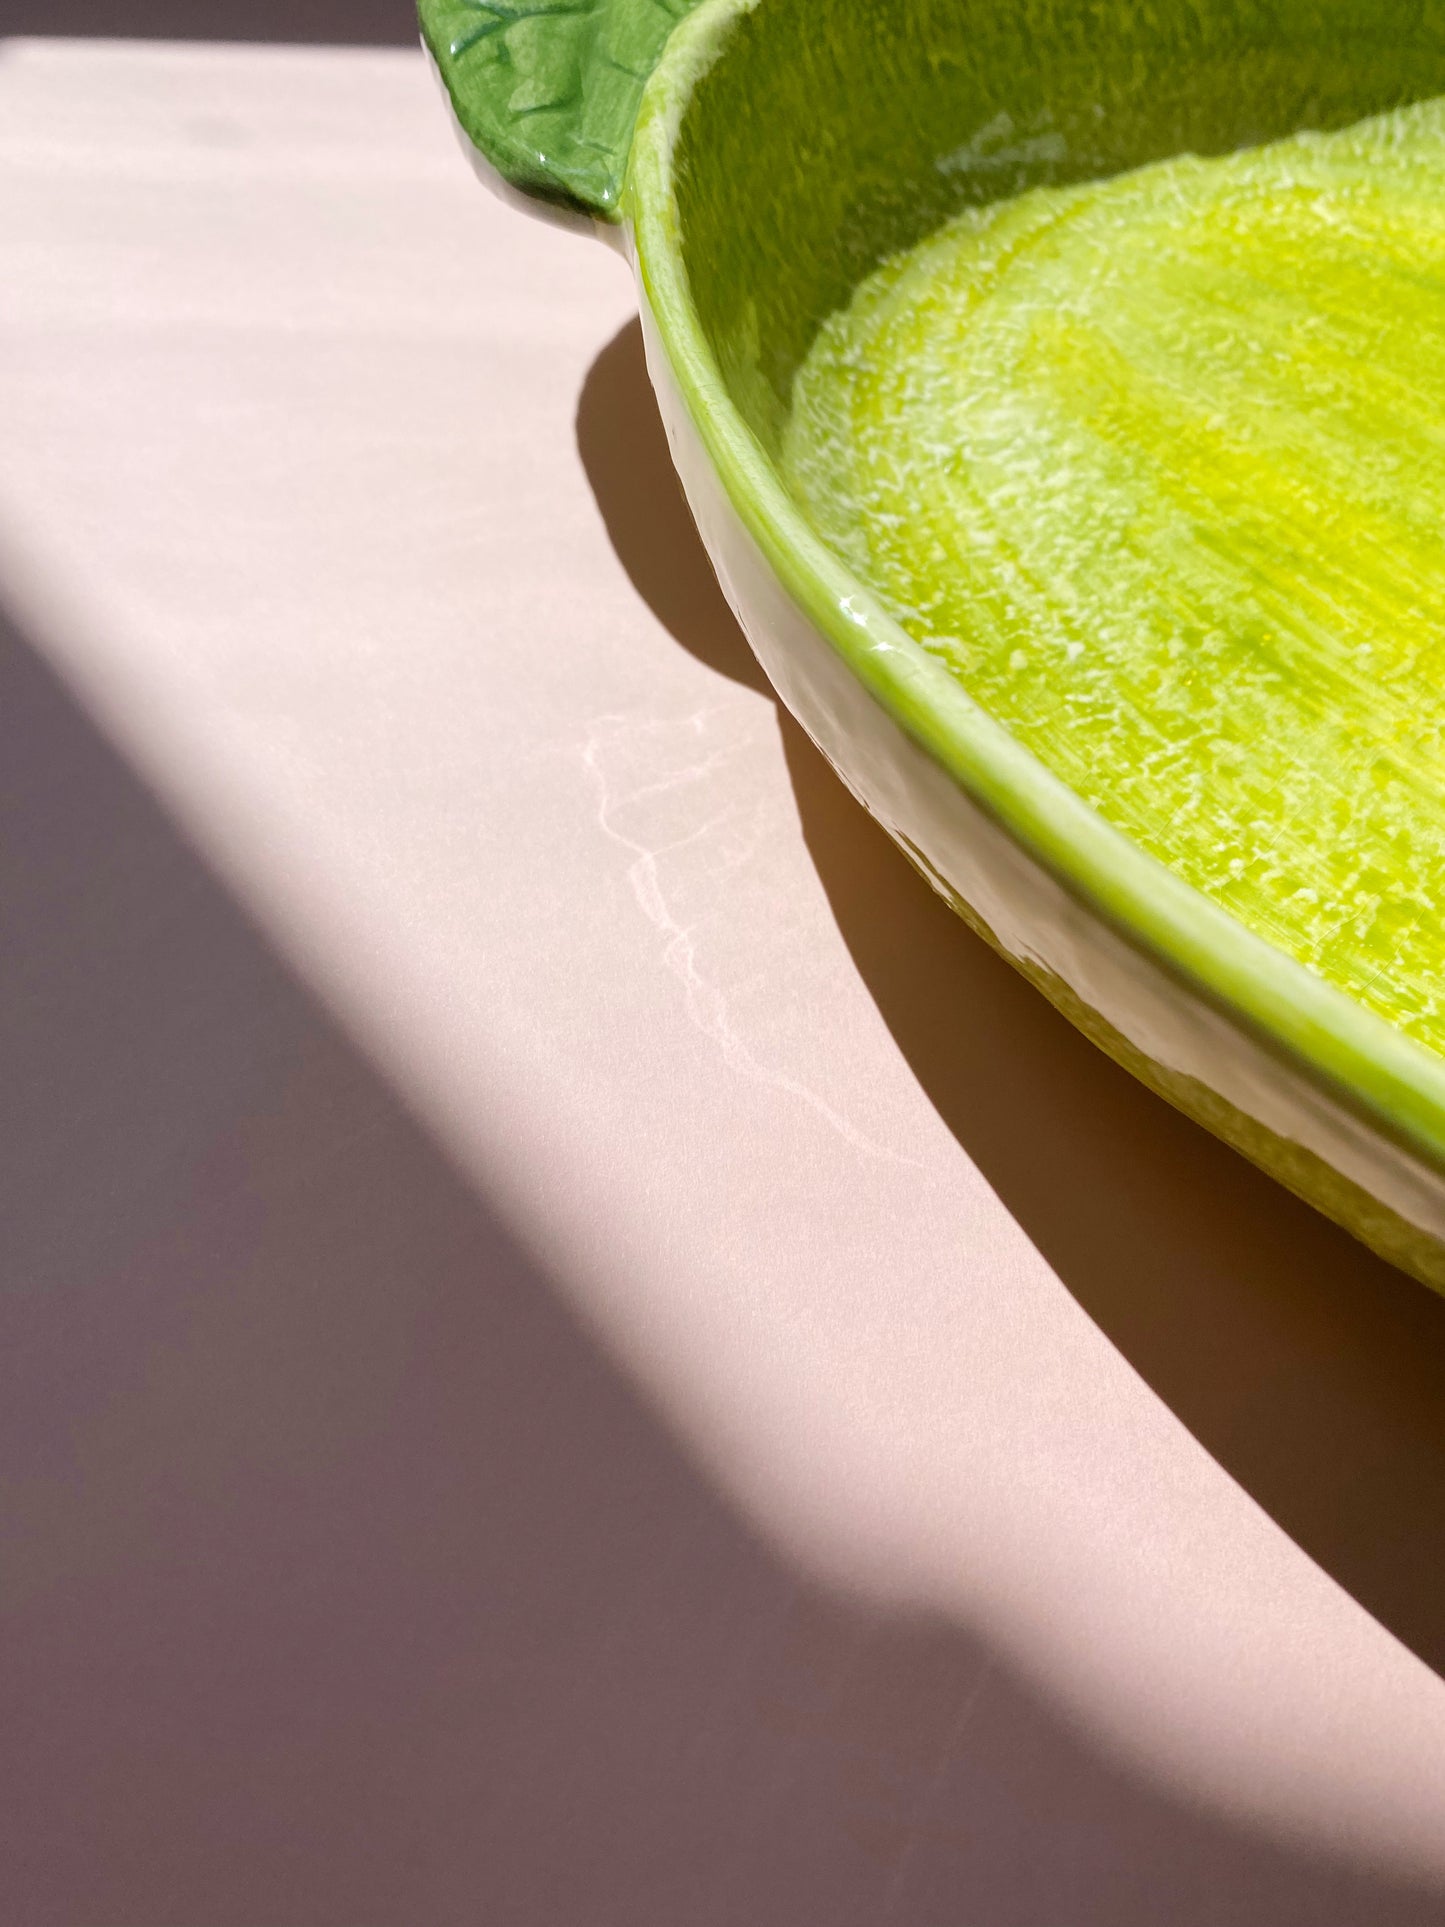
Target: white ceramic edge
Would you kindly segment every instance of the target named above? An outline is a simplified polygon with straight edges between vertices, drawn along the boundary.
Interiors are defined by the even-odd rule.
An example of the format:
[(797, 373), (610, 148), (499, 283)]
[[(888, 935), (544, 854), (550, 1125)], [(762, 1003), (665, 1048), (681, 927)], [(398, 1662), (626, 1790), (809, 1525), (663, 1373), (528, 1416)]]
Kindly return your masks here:
[(1445, 1177), (1376, 1128), (1174, 975), (1069, 891), (967, 795), (861, 684), (830, 642), (785, 590), (732, 505), (682, 400), (639, 278), (638, 289), (649, 371), (686, 496), (729, 604), (782, 700), (857, 798), (922, 868), (945, 899), (967, 903), (1011, 959), (1054, 976), (1151, 1063), (1201, 1085), (1279, 1138), (1302, 1147), (1431, 1239), (1445, 1240)]

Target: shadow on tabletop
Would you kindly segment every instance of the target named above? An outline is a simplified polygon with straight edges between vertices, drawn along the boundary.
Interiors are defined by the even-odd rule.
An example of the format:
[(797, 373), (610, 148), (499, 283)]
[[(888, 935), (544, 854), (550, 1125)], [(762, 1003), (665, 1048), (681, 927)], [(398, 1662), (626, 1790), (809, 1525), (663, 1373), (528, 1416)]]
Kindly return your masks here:
[(4, 35), (13, 37), (40, 36), (392, 46), (417, 47), (418, 35), (414, 0), (288, 0), (6, 0)]
[[(1390, 1268), (1137, 1083), (1080, 1035), (940, 901), (853, 799), (780, 703), (779, 723), (806, 842), (844, 939), (894, 1038), (943, 1120), (1076, 1300), (1210, 1453), (1328, 1573), (1440, 1674), (1445, 1662), (1445, 1300)], [(614, 546), (640, 594), (678, 641), (713, 668), (772, 694), (717, 586), (672, 468), (634, 321), (593, 364), (578, 407), (579, 450)]]
[[(812, 1588), (746, 1531), (573, 1318), (549, 1278), (271, 947), (15, 627), (0, 621), (0, 881), (8, 932), (0, 953), (0, 1122), (6, 1227), (0, 1281), (0, 1636), (7, 1715), (0, 1731), (0, 1918), (30, 1927), (477, 1927), (974, 1927), (1124, 1927), (1421, 1927), (1440, 1919), (1440, 1896), (1251, 1836), (1164, 1794), (1101, 1754), (965, 1629), (880, 1616)], [(1271, 1234), (1321, 1280), (1274, 1286), (1260, 1363), (1239, 1375), (1239, 1439), (1263, 1439), (1261, 1372), (1285, 1403), (1347, 1385), (1339, 1444), (1310, 1429), (1323, 1483), (1337, 1489), (1346, 1439), (1371, 1448), (1361, 1495), (1408, 1458), (1416, 1381), (1396, 1372), (1397, 1431), (1370, 1425), (1389, 1350), (1428, 1302), (1347, 1263), (1326, 1235), (1261, 1198), (1232, 1246), (1216, 1226), (1186, 1268), (1174, 1219), (1148, 1199), (1167, 1178), (1180, 1224), (1198, 1194), (1229, 1205), (1246, 1180), (1102, 1073), (942, 917), (795, 741), (791, 749), (821, 863), (894, 927), (899, 955), (864, 962), (886, 999), (940, 970), (1017, 1060), (1018, 1106), (990, 1123), (1003, 1167), (1010, 1135), (1047, 1095), (1065, 1164), (1065, 1133), (1087, 1095), (1105, 1153), (1097, 1178), (1077, 1162), (1043, 1235), (1089, 1271), (1131, 1255), (1169, 1360), (1198, 1321), (1204, 1281)], [(619, 408), (643, 439), (627, 501), (651, 489), (675, 583), (651, 582), (666, 607), (693, 571), (698, 646), (732, 648), (651, 446), (630, 336), (601, 363), (583, 412), (595, 471), (621, 530), (629, 515), (593, 434)], [(945, 1058), (939, 1101), (963, 1110), (983, 1063), (971, 1018)], [(1131, 1234), (1108, 1160), (1141, 1135)], [(1409, 1536), (1422, 1487), (1403, 1477), (1394, 1527)], [(1348, 1337), (1376, 1355), (1347, 1373), (1335, 1354)], [(1287, 1489), (1300, 1453), (1284, 1429), (1279, 1480)], [(1243, 1316), (1226, 1286), (1219, 1319), (1237, 1336)], [(1161, 1269), (1187, 1272), (1161, 1311)]]

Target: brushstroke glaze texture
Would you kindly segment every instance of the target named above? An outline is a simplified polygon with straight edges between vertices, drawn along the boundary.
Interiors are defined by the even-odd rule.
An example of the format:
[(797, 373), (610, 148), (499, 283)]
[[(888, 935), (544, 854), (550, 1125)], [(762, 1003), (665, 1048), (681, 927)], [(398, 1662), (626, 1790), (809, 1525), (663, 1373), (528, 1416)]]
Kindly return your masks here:
[(821, 331), (796, 379), (783, 468), (816, 528), (985, 708), (1113, 823), (1254, 929), (1439, 1051), (1445, 1044), (1439, 887), (1445, 865), (1445, 106), (1439, 101), (1214, 160), (1177, 159), (1115, 178), (972, 209), (875, 273)]
[[(854, 790), (950, 901), (1102, 1045), (1185, 1109), (1416, 1275), (1445, 1284), (1445, 1059), (1263, 937), (1106, 819), (979, 704), (942, 658), (908, 634), (893, 608), (820, 538), (778, 470), (794, 381), (822, 326), (879, 266), (968, 209), (1039, 189), (1108, 178), (1184, 152), (1215, 156), (1310, 129), (1330, 130), (1445, 91), (1445, 3), (1206, 4), (944, 4), (944, 0), (708, 0), (674, 27), (642, 95), (620, 195), (587, 189), (572, 202), (622, 228), (637, 267), (652, 371), (683, 482), (729, 598), (781, 694)], [(465, 90), (435, 28), (444, 0), (423, 0), (429, 40), (458, 113), (493, 168), (555, 202), (569, 196), (508, 158), (516, 127), (467, 122)]]

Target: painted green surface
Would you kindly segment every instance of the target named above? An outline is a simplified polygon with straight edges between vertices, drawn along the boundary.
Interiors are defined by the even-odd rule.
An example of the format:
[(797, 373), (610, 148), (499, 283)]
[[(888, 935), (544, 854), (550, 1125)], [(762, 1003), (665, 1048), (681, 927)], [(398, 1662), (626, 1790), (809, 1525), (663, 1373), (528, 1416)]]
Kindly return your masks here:
[[(1180, 158), (1096, 184), (1044, 189), (967, 213), (875, 273), (821, 331), (796, 379), (783, 470), (820, 533), (979, 702), (1110, 822), (1265, 937), (1438, 1050), (1445, 1045), (1445, 102), (1434, 101), (1327, 136), (1308, 135), (1215, 160)], [(965, 148), (964, 163), (1051, 144), (1001, 118)]]
[(643, 88), (674, 25), (697, 0), (418, 0), (422, 36), (439, 69), (461, 127), (507, 183), (546, 201), (615, 221), (622, 178)]
[[(1053, 6), (1042, 0), (887, 0), (862, 8), (831, 0), (707, 0), (675, 30), (643, 99), (623, 194), (640, 277), (677, 390), (735, 513), (777, 579), (888, 715), (1073, 894), (1178, 977), (1181, 994), (1211, 1001), (1355, 1109), (1363, 1125), (1410, 1146), (1436, 1168), (1445, 1165), (1445, 1059), (1297, 961), (1111, 825), (976, 701), (939, 657), (922, 647), (812, 528), (775, 466), (791, 383), (823, 322), (877, 265), (960, 211), (1045, 185), (1105, 178), (1185, 150), (1218, 155), (1445, 94), (1445, 0), (1153, 0), (1153, 4)], [(1005, 112), (1026, 138), (1057, 132), (1064, 142), (1012, 155), (1008, 168), (944, 169), (938, 163), (977, 143)]]
[[(1445, 1058), (1322, 976), (1117, 827), (976, 699), (944, 658), (909, 634), (888, 603), (818, 535), (777, 469), (794, 380), (826, 322), (888, 257), (913, 248), (962, 212), (1045, 188), (1100, 181), (1185, 153), (1216, 157), (1445, 95), (1445, 0), (700, 0), (597, 0), (575, 12), (564, 2), (532, 12), (422, 0), (423, 30), (464, 127), (502, 176), (543, 199), (628, 223), (661, 354), (718, 482), (760, 560), (888, 716), (1087, 908), (1121, 931), (1175, 981), (1181, 1006), (1211, 1002), (1355, 1112), (1362, 1131), (1402, 1143), (1436, 1170), (1445, 1169)], [(1146, 1053), (1139, 1073), (1387, 1254), (1431, 1279), (1437, 1272), (1408, 1250), (1412, 1231), (1380, 1232), (1381, 1207), (1247, 1118), (1225, 1117), (1213, 1092), (1183, 1088)], [(1096, 1021), (1068, 984), (1048, 991), (1087, 1028)]]
[(690, 94), (669, 173), (691, 299), (731, 395), (768, 452), (775, 453), (793, 376), (818, 327), (883, 259), (915, 244), (962, 208), (1014, 196), (1033, 187), (1099, 179), (1184, 152), (1215, 156), (1307, 129), (1338, 130), (1380, 110), (1445, 93), (1445, 0), (756, 0), (722, 0), (674, 43), (680, 59), (697, 58), (710, 30), (721, 51)]

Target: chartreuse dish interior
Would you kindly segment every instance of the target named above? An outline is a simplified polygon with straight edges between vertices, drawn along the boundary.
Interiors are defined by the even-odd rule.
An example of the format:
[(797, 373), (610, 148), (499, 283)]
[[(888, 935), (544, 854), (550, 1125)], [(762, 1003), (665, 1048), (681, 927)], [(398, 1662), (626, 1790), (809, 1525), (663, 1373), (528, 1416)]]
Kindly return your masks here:
[[(819, 330), (794, 378), (780, 448), (785, 477), (819, 533), (980, 703), (1111, 822), (1261, 934), (1436, 1049), (1445, 1049), (1445, 346), (1445, 101), (1436, 100), (1214, 158), (1174, 157), (1103, 180), (1036, 189), (963, 212), (875, 269)], [(974, 140), (974, 159), (1028, 139), (1002, 119)]]
[(1445, 1288), (1445, 0), (585, 0), (420, 0), (424, 33), (458, 119), (491, 170), (558, 209), (627, 230), (661, 408), (706, 545), (778, 690), (851, 785), (936, 885), (1090, 1035), (1142, 1077), (1375, 1247)]

